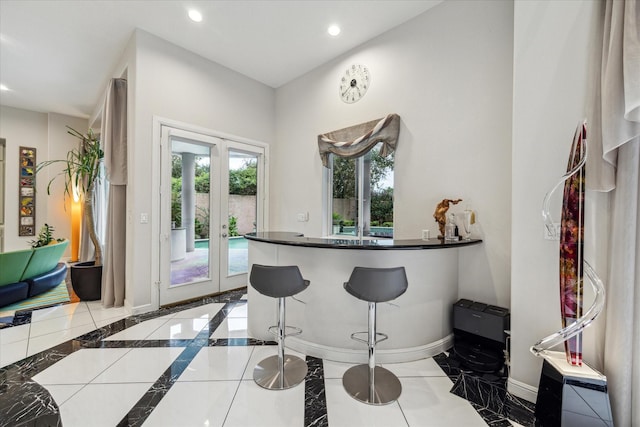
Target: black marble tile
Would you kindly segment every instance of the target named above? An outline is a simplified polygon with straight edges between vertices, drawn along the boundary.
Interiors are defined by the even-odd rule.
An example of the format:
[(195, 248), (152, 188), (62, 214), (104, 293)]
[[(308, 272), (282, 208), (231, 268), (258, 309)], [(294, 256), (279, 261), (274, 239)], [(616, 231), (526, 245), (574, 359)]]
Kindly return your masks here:
[[(164, 307), (152, 312), (131, 316), (124, 320), (113, 322), (117, 325), (129, 324), (131, 322), (139, 323), (143, 321), (171, 314), (188, 309), (212, 303), (222, 303), (237, 302), (235, 303), (247, 302), (241, 298), (247, 291), (247, 287), (242, 287), (237, 289), (186, 303), (168, 307)], [(0, 329), (27, 324), (31, 323), (32, 311), (70, 303), (63, 304), (56, 304), (23, 310), (17, 311), (11, 316), (0, 317)], [(119, 330), (112, 333), (120, 332)]]
[(209, 321), (207, 326), (200, 331), (194, 339), (180, 341), (188, 341), (187, 346), (181, 353), (142, 397), (134, 405), (132, 409), (123, 417), (118, 426), (141, 426), (166, 394), (184, 371), (193, 360), (201, 349), (209, 345), (209, 337), (215, 330), (225, 319), (236, 303), (229, 302)]
[[(240, 299), (246, 291), (246, 287), (236, 290), (179, 306), (164, 308), (153, 312), (128, 317), (63, 343), (0, 369), (0, 427), (29, 426), (54, 426), (61, 425), (59, 413), (57, 406), (47, 390), (35, 382), (31, 378), (76, 351), (85, 348), (127, 348), (150, 347), (184, 347), (186, 348), (123, 419), (119, 425), (141, 425), (202, 347), (209, 346), (209, 337), (237, 304), (247, 303)], [(226, 303), (224, 307), (193, 340), (143, 340), (121, 341), (101, 341), (105, 338), (145, 321), (211, 303)], [(29, 323), (31, 319), (31, 310), (17, 317), (19, 322)]]
[(457, 378), (461, 371), (460, 362), (444, 353), (439, 354), (434, 356), (433, 359), (451, 380), (455, 382)]
[(448, 354), (442, 353), (433, 357), (443, 371), (454, 383), (451, 393), (468, 400), (488, 425), (499, 427), (511, 425), (510, 419), (526, 427), (534, 425), (535, 419), (534, 415), (535, 405), (508, 393), (506, 386), (507, 377), (506, 373), (501, 371), (491, 374), (474, 372), (463, 367), (453, 353)]
[(15, 313), (14, 318), (13, 325), (16, 326), (27, 324), (31, 323), (32, 315), (32, 311), (30, 310), (28, 311), (20, 311)]
[(489, 381), (480, 376), (471, 373), (462, 372), (458, 377), (450, 392), (478, 405), (483, 408), (486, 408), (495, 413), (504, 414), (504, 404), (506, 392), (505, 384), (503, 380), (493, 381)]
[(26, 310), (15, 312), (12, 316), (8, 316), (0, 318), (0, 329), (8, 328), (10, 327), (23, 325), (31, 323), (32, 314), (32, 310)]
[(515, 421), (525, 427), (533, 427), (535, 424), (535, 404), (507, 393), (504, 408), (506, 417)]
[(512, 426), (512, 424), (509, 420), (505, 419), (500, 419), (502, 420), (492, 421), (487, 421), (487, 424), (492, 427), (508, 427)]
[(322, 359), (306, 356), (306, 362), (308, 367), (308, 371), (305, 380), (305, 427), (328, 427), (328, 416), (325, 389), (323, 363)]
[(0, 400), (0, 426), (4, 427), (45, 425), (49, 426), (61, 426), (59, 409), (56, 403), (48, 391), (42, 386), (34, 381), (29, 380), (20, 383), (8, 382), (0, 385), (0, 393), (3, 397)]
[(217, 338), (215, 339), (209, 339), (208, 345), (211, 346), (260, 346), (269, 345), (267, 346), (277, 345), (276, 341), (266, 341), (253, 338)]
[(512, 419), (517, 422), (519, 422), (515, 419), (506, 417), (506, 414), (499, 414), (472, 402), (470, 402), (473, 407), (488, 425), (494, 427), (500, 427), (513, 426), (509, 419)]
[(162, 347), (186, 347), (193, 340), (185, 339), (165, 339), (167, 340), (158, 339), (156, 340), (125, 340), (121, 341), (115, 340), (111, 340), (94, 342), (90, 342), (83, 345), (84, 348), (139, 348)]
[[(157, 311), (129, 317), (115, 322), (50, 349), (0, 369), (0, 426), (35, 425), (61, 425), (58, 408), (48, 392), (30, 378), (77, 350), (87, 348), (185, 347), (183, 351), (122, 419), (118, 425), (127, 426), (141, 426), (196, 355), (204, 346), (243, 346), (276, 345), (275, 341), (267, 341), (245, 338), (211, 339), (211, 335), (235, 306), (247, 303), (240, 298), (247, 291), (243, 288), (235, 291), (206, 298), (178, 306), (163, 308)], [(534, 405), (506, 393), (506, 376), (479, 375), (461, 367), (459, 361), (447, 353), (442, 353), (433, 358), (454, 383), (452, 392), (469, 400), (488, 425), (498, 427), (511, 425), (507, 417), (525, 426), (533, 426)], [(226, 302), (222, 309), (193, 340), (126, 340), (102, 341), (106, 338), (144, 321), (207, 304)], [(305, 427), (327, 427), (328, 420), (322, 359), (307, 356), (309, 370), (305, 382)], [(18, 321), (30, 321), (31, 311)]]
[[(15, 363), (7, 366), (0, 369), (0, 388), (6, 384), (13, 383), (20, 384), (29, 381), (32, 377), (46, 369), (64, 358), (73, 351), (74, 343), (68, 341), (43, 352), (30, 356)], [(0, 393), (0, 405), (5, 395)]]

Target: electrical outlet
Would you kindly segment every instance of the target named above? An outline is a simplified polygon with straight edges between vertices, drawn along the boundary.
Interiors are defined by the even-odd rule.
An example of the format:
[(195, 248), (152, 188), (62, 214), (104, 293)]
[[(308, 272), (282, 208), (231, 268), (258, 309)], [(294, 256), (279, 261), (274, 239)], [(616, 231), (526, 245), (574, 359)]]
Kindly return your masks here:
[(141, 213), (140, 216), (140, 222), (141, 224), (145, 224), (149, 223), (149, 214), (147, 213)]
[(309, 216), (308, 212), (304, 212), (306, 213), (298, 213), (297, 216), (297, 221), (300, 222), (306, 222), (309, 220)]
[(553, 223), (553, 227), (555, 231), (555, 235), (552, 234), (549, 230), (545, 224), (544, 228), (544, 238), (547, 240), (553, 240), (557, 241), (559, 240), (560, 232), (560, 223)]

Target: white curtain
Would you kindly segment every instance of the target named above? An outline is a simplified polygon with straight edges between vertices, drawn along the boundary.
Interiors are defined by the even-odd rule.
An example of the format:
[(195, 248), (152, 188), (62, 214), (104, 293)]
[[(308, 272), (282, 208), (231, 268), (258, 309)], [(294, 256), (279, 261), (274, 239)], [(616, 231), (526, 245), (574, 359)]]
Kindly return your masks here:
[(608, 273), (606, 283), (607, 295), (604, 342), (599, 345), (603, 352), (604, 373), (607, 377), (615, 425), (619, 427), (640, 426), (640, 194), (640, 8), (635, 0), (605, 0), (600, 78), (595, 87), (597, 102), (594, 111), (594, 116), (590, 118), (590, 156), (587, 168), (587, 181), (589, 188), (602, 191), (611, 191)]
[(102, 279), (102, 304), (106, 307), (118, 307), (124, 305), (125, 293), (126, 237), (126, 199), (127, 177), (127, 81), (123, 79), (112, 79), (108, 88), (102, 115), (101, 138), (104, 149), (104, 163), (106, 175), (109, 185), (106, 227), (105, 231), (106, 235)]
[[(96, 182), (93, 193), (93, 203), (94, 221), (98, 238), (104, 253), (104, 243), (106, 238), (107, 206), (109, 190), (109, 184), (105, 177), (104, 166), (102, 163), (100, 167), (102, 169), (101, 176), (104, 178)], [(79, 261), (94, 261), (94, 246), (89, 236), (89, 231), (86, 222), (82, 220), (81, 225)]]

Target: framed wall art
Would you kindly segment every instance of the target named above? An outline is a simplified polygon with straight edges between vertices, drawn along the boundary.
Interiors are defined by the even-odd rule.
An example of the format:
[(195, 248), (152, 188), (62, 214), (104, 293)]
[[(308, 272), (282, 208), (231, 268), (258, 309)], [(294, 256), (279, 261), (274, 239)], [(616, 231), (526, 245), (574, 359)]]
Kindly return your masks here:
[(19, 147), (19, 160), (20, 164), (19, 171), (19, 236), (35, 236), (36, 197), (35, 190), (35, 185), (36, 177), (35, 173), (36, 163), (36, 149), (31, 147)]

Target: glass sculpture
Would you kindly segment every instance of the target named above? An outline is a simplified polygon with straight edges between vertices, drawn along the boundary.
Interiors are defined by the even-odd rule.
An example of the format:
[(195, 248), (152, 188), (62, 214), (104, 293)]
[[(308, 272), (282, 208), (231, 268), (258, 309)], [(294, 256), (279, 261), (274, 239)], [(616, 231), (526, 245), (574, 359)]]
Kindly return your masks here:
[[(564, 183), (564, 188), (559, 240), (560, 244), (560, 269), (559, 274), (562, 329), (557, 332), (542, 339), (531, 347), (531, 352), (537, 356), (541, 356), (549, 349), (564, 342), (567, 361), (570, 365), (582, 366), (582, 330), (592, 322), (603, 309), (605, 296), (603, 283), (590, 265), (583, 257), (585, 177), (585, 165), (587, 153), (586, 123), (582, 122), (577, 128), (573, 141), (566, 173), (552, 189), (545, 196), (542, 213), (545, 225), (552, 236), (559, 237), (549, 210), (551, 196), (558, 187)], [(582, 299), (583, 295), (583, 273), (587, 276), (594, 289), (595, 297), (593, 304), (583, 315)]]

